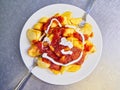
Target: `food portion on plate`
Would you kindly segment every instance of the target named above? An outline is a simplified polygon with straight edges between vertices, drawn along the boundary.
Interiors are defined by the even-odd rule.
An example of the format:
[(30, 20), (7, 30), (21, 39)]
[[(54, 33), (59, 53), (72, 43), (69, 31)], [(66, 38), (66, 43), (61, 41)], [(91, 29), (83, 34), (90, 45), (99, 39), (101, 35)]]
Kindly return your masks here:
[(85, 27), (79, 28), (78, 24), (82, 21), (82, 18), (80, 17), (74, 17), (72, 16), (72, 12), (68, 11), (61, 13), (56, 13), (56, 14), (50, 17), (42, 17), (32, 28), (27, 30), (27, 37), (29, 41), (31, 46), (29, 47), (28, 52), (27, 50), (29, 56), (33, 57), (37, 57), (37, 63), (38, 67), (42, 68), (46, 68), (48, 69), (55, 74), (62, 74), (65, 72), (74, 72), (79, 71), (87, 56), (88, 55), (95, 52), (96, 50), (95, 46), (90, 39), (94, 37), (94, 33), (92, 30), (92, 26), (88, 23), (87, 23), (83, 26)]

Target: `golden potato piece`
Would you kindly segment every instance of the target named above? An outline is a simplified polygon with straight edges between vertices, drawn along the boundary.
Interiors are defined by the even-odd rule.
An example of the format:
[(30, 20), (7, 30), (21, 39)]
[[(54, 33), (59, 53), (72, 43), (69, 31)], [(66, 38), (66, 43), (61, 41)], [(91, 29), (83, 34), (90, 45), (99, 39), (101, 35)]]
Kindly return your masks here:
[(91, 35), (92, 31), (92, 26), (90, 24), (86, 23), (82, 29), (81, 27), (81, 32), (89, 36)]
[(60, 16), (67, 17), (67, 19), (70, 19), (72, 16), (72, 12), (68, 11), (65, 12)]
[(41, 23), (46, 23), (47, 22), (49, 18), (47, 17), (43, 17), (38, 21)]
[(82, 18), (71, 18), (70, 20), (72, 24), (76, 25), (80, 24), (80, 23), (82, 20)]
[(34, 45), (32, 45), (28, 50), (28, 55), (32, 57), (36, 57), (36, 56), (40, 55), (38, 47)]
[(51, 26), (51, 28), (53, 28), (57, 26), (57, 25), (54, 21)]
[(90, 53), (92, 53), (96, 52), (96, 48), (93, 44), (93, 46), (90, 51)]
[(33, 27), (34, 29), (41, 30), (41, 29), (43, 25), (42, 23), (36, 23)]
[(42, 58), (38, 58), (37, 63), (37, 65), (41, 68), (49, 68), (50, 66), (50, 64), (42, 61)]
[(52, 69), (49, 70), (51, 71), (56, 75), (60, 74), (60, 71)]
[(71, 42), (72, 42), (73, 46), (79, 48), (79, 49), (83, 49), (84, 47), (84, 46), (77, 38), (73, 37), (70, 37), (66, 39)]
[(54, 35), (52, 34), (51, 34), (47, 37), (50, 39), (51, 42)]
[(81, 66), (80, 65), (76, 65), (72, 64), (74, 65), (62, 66), (60, 72), (61, 70), (61, 74), (63, 74), (65, 72), (75, 72), (79, 70)]
[(86, 41), (86, 45), (85, 43), (88, 53), (94, 53), (96, 51), (96, 47), (94, 46), (92, 42), (88, 41)]
[(66, 29), (65, 30), (65, 31), (63, 35), (64, 36), (70, 36), (76, 31), (74, 29), (70, 28)]
[(73, 45), (78, 48), (81, 49), (85, 48), (84, 47), (84, 45), (80, 42), (78, 41), (74, 41)]
[(70, 65), (68, 69), (66, 70), (69, 72), (74, 72), (78, 71), (81, 67), (80, 65)]
[(68, 69), (72, 66), (69, 65), (67, 66), (62, 66), (60, 71), (61, 73), (62, 74), (67, 71), (68, 71)]
[(62, 24), (64, 25), (68, 25), (70, 21), (66, 19), (68, 18), (64, 16), (63, 17), (64, 19)]
[(37, 30), (31, 29), (30, 28), (27, 32), (27, 36), (29, 40), (29, 41), (33, 41), (34, 40), (38, 41), (41, 35), (41, 32)]

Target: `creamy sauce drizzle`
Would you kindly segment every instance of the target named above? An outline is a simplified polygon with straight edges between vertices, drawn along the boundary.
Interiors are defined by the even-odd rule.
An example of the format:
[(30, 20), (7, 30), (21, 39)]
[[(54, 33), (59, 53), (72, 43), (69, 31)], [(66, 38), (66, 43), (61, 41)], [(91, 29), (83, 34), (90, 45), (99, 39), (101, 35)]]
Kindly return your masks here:
[(66, 54), (64, 55), (69, 54), (71, 55), (73, 52), (71, 51), (66, 51), (63, 49), (61, 50), (62, 54)]
[(73, 64), (77, 62), (82, 58), (83, 52), (81, 52), (80, 56), (75, 60), (72, 61), (66, 64), (61, 63), (57, 62), (52, 58), (47, 55), (47, 53), (43, 53), (42, 57), (43, 57), (50, 60), (52, 62), (57, 65), (66, 66)]
[(55, 21), (56, 21), (60, 27), (62, 27), (61, 23), (55, 18), (53, 18), (48, 26), (46, 31), (44, 32), (47, 34), (54, 20)]
[(73, 46), (73, 44), (64, 37), (62, 37), (61, 40), (60, 44), (64, 46), (68, 46), (70, 48), (74, 47)]
[(48, 42), (50, 44), (51, 43), (50, 39), (46, 36), (43, 41), (44, 42)]

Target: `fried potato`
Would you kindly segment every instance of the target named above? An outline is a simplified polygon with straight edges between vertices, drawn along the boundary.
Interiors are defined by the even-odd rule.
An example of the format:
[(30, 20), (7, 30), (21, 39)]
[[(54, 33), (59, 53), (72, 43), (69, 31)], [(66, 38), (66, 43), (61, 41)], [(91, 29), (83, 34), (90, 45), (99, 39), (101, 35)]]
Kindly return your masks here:
[(50, 67), (50, 63), (43, 62), (42, 59), (43, 58), (38, 58), (37, 63), (37, 65), (41, 68), (49, 68)]
[(33, 27), (33, 29), (40, 30), (42, 29), (43, 23), (36, 23)]
[(68, 69), (72, 66), (69, 65), (67, 66), (62, 66), (60, 71), (61, 73), (62, 74), (67, 71), (68, 71)]
[(68, 72), (75, 72), (79, 70), (81, 66), (79, 65), (71, 64), (73, 65), (63, 66), (62, 65), (60, 72), (61, 70), (61, 74), (62, 74), (67, 71)]
[(67, 17), (63, 16), (64, 19), (62, 24), (65, 25), (69, 24), (68, 23)]
[(60, 16), (67, 17), (67, 19), (70, 19), (72, 16), (72, 12), (68, 11), (65, 12)]
[(71, 36), (75, 31), (75, 30), (71, 28), (67, 28), (66, 30), (65, 28), (65, 31), (63, 35), (64, 36)]
[(27, 36), (30, 42), (34, 40), (38, 41), (41, 35), (41, 32), (37, 30), (31, 29), (30, 28), (27, 32)]
[(96, 51), (96, 47), (94, 46), (92, 42), (88, 41), (86, 41), (85, 48), (86, 46), (86, 51), (89, 53), (94, 53)]
[(77, 38), (73, 37), (68, 37), (67, 40), (71, 42), (72, 42), (73, 46), (79, 48), (79, 49), (83, 49), (84, 47), (84, 46)]
[(82, 18), (71, 18), (70, 20), (73, 25), (77, 25), (81, 23), (80, 22), (82, 21)]
[(56, 75), (60, 74), (60, 71), (54, 69), (50, 69), (50, 71), (54, 73)]
[(36, 57), (36, 56), (40, 55), (38, 47), (34, 45), (32, 45), (28, 50), (28, 55), (32, 57)]
[(38, 21), (41, 23), (46, 23), (47, 22), (49, 18), (47, 17), (43, 17)]
[(71, 64), (67, 70), (69, 72), (74, 72), (78, 71), (81, 67), (82, 66), (78, 65), (73, 64), (72, 66)]
[(51, 26), (51, 28), (53, 28), (57, 26), (57, 25), (54, 21)]
[(92, 32), (92, 26), (90, 24), (87, 23), (84, 25), (85, 26), (81, 28), (81, 31), (82, 33), (87, 35), (90, 36)]
[(50, 39), (51, 42), (54, 35), (52, 34), (51, 34), (47, 37)]
[(96, 48), (93, 44), (93, 46), (89, 52), (89, 53), (93, 53), (96, 52)]

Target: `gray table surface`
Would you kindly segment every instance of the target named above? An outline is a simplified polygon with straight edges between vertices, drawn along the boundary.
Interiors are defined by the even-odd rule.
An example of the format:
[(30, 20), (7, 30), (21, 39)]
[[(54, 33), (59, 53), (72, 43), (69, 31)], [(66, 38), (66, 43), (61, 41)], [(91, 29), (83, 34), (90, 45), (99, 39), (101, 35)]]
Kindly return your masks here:
[[(99, 63), (93, 72), (88, 77), (81, 81), (71, 85), (65, 86), (59, 86), (48, 84), (38, 79), (34, 76), (31, 76), (27, 83), (26, 84), (22, 89), (23, 90), (120, 90), (120, 0), (97, 0), (90, 14), (96, 21), (99, 26), (100, 27), (103, 38), (103, 50), (100, 62)], [(61, 3), (71, 4), (79, 7), (83, 9), (85, 9), (86, 6), (89, 0), (0, 0), (0, 90), (13, 90), (16, 85), (20, 79), (24, 76), (27, 71), (27, 69), (24, 64), (21, 57), (19, 49), (19, 40), (21, 31), (24, 24), (29, 17), (37, 10), (45, 6), (50, 4)]]

